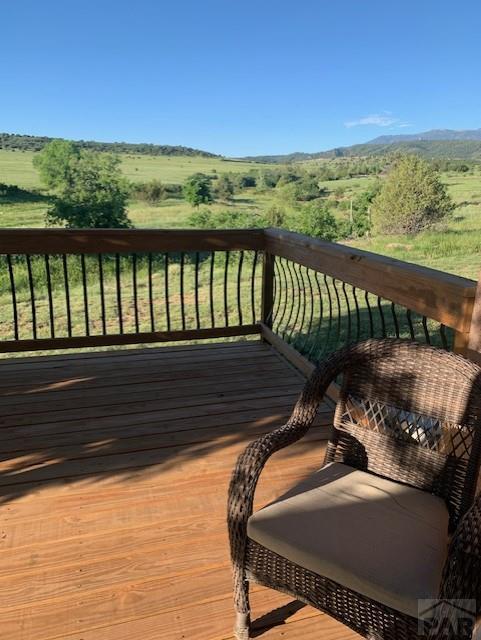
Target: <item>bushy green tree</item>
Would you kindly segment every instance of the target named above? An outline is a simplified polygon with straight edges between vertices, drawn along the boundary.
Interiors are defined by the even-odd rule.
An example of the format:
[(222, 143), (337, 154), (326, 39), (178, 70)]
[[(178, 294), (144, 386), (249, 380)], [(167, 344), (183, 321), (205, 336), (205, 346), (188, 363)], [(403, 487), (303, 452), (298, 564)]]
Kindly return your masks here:
[(339, 237), (340, 230), (335, 218), (325, 203), (313, 202), (303, 207), (297, 223), (298, 231), (307, 235), (324, 239), (324, 240), (333, 241)]
[(194, 208), (202, 204), (207, 204), (211, 203), (213, 199), (212, 196), (210, 179), (202, 174), (194, 174), (187, 179), (183, 186), (183, 195), (185, 200), (190, 203)]
[(218, 199), (222, 200), (227, 201), (231, 200), (234, 193), (234, 186), (233, 182), (230, 177), (226, 174), (221, 174), (215, 184), (215, 194)]
[(297, 201), (310, 201), (320, 197), (326, 191), (319, 188), (318, 181), (314, 178), (306, 176), (300, 180), (295, 183), (295, 196)]
[(42, 182), (50, 189), (56, 189), (64, 190), (68, 188), (73, 184), (74, 178), (75, 167), (80, 155), (80, 151), (74, 143), (66, 140), (59, 139), (53, 141), (48, 144), (39, 152), (33, 157), (33, 165), (38, 171)]
[(372, 203), (372, 218), (374, 230), (380, 233), (391, 234), (411, 234), (419, 232), (433, 225), (448, 216), (454, 210), (454, 205), (437, 173), (429, 163), (417, 156), (403, 156), (396, 161), (388, 175), (379, 194)]
[(129, 192), (129, 186), (127, 181), (122, 175), (120, 169), (120, 158), (114, 155), (90, 151), (83, 149), (71, 163), (69, 171), (69, 179), (64, 183), (58, 182), (57, 193), (54, 204), (47, 214), (47, 223), (52, 224), (62, 224), (70, 228), (127, 228), (132, 226), (128, 218), (126, 209)]

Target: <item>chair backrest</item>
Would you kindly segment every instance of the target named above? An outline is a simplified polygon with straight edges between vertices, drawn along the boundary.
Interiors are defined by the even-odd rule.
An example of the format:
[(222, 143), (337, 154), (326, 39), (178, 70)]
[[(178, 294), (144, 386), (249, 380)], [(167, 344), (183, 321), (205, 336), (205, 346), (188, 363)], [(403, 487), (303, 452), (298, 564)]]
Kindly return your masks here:
[(444, 498), (450, 512), (451, 528), (455, 526), (474, 499), (481, 458), (481, 368), (462, 357), (443, 350), (407, 341), (389, 340), (369, 340), (355, 345), (343, 351), (342, 378), (340, 396), (336, 409), (333, 434), (326, 455), (326, 461), (341, 461), (351, 466), (419, 488)]

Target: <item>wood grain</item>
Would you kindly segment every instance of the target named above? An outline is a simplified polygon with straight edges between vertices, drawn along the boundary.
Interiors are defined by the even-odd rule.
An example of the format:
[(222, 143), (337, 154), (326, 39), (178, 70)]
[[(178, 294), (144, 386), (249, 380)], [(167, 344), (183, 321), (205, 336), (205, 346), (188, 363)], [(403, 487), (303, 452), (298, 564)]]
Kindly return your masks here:
[(259, 250), (264, 248), (265, 241), (263, 229), (224, 230), (208, 230), (138, 229), (125, 230), (113, 229), (86, 229), (82, 230), (56, 229), (2, 229), (0, 233), (0, 254), (78, 254), (187, 251)]
[[(231, 578), (225, 522), (225, 502), (230, 473), (237, 456), (251, 440), (286, 421), (305, 378), (268, 345), (259, 341), (254, 343), (129, 350), (122, 352), (34, 358), (2, 362), (0, 369), (1, 440), (0, 445), (0, 614), (2, 634), (12, 640), (206, 640), (232, 638)], [(254, 618), (263, 638), (346, 640), (357, 637), (339, 623), (274, 591), (253, 587)], [(308, 436), (288, 450), (277, 453), (267, 465), (256, 495), (256, 507), (267, 503), (321, 465), (333, 405), (324, 404)]]
[(8, 340), (0, 341), (0, 352), (7, 353), (15, 352), (42, 351), (53, 349), (64, 349), (136, 344), (182, 341), (249, 335), (254, 335), (260, 333), (260, 326), (256, 324), (247, 324), (234, 326), (213, 328), (131, 333), (66, 337)]
[(476, 282), (462, 277), (380, 255), (278, 229), (267, 229), (266, 234), (266, 250), (272, 253), (341, 280), (352, 285), (406, 307), (464, 333), (469, 331), (471, 319), (469, 308), (475, 296)]

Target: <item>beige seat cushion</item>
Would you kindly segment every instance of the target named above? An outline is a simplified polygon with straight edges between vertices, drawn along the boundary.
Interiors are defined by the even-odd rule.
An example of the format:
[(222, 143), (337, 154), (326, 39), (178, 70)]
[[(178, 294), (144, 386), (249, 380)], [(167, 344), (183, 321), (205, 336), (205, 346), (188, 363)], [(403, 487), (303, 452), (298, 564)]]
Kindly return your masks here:
[(276, 501), (252, 515), (248, 522), (248, 536), (260, 544), (302, 567), (333, 580), (359, 593), (416, 618), (419, 598), (434, 598), (438, 595), (443, 565), (447, 554), (448, 530), (448, 511), (442, 500), (425, 492), (361, 471), (340, 463), (330, 463)]

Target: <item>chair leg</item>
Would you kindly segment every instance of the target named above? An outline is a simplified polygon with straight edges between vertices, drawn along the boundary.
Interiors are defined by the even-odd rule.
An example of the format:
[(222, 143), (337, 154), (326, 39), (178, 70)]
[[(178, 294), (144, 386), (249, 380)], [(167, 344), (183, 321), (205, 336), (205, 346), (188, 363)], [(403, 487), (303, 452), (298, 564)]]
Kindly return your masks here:
[(234, 630), (236, 640), (249, 640), (250, 634), (250, 614), (249, 591), (249, 583), (245, 575), (244, 568), (238, 565), (234, 567), (234, 604), (236, 615)]
[(250, 636), (250, 614), (248, 613), (236, 612), (236, 617), (234, 631), (235, 638), (238, 640), (249, 640)]

